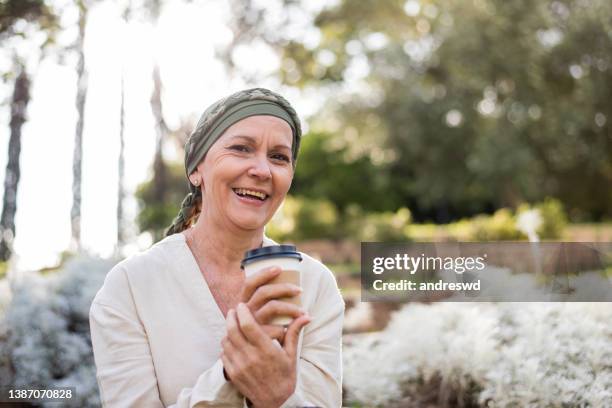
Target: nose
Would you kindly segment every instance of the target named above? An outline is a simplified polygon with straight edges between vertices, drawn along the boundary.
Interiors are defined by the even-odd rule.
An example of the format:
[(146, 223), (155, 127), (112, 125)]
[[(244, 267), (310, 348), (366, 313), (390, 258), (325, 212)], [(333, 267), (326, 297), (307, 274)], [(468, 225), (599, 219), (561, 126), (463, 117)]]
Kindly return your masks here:
[(257, 156), (259, 157), (255, 157), (248, 171), (248, 175), (262, 180), (266, 180), (271, 178), (271, 170), (268, 161), (266, 157), (261, 157)]

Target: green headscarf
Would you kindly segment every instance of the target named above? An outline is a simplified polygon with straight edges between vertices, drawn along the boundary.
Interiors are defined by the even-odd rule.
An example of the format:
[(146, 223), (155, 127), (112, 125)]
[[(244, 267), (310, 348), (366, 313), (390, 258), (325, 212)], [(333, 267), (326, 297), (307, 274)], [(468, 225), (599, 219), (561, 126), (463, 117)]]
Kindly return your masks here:
[(291, 127), (293, 133), (292, 154), (293, 158), (292, 163), (295, 168), (301, 137), (301, 126), (300, 121), (295, 111), (288, 101), (279, 94), (264, 88), (252, 88), (235, 93), (214, 103), (201, 116), (195, 129), (189, 137), (185, 145), (185, 168), (189, 184), (190, 192), (183, 201), (179, 213), (166, 233), (167, 236), (184, 230), (189, 227), (198, 213), (198, 205), (201, 200), (201, 192), (199, 188), (190, 183), (189, 176), (203, 159), (210, 148), (229, 127), (240, 120), (257, 115), (268, 115), (277, 117), (286, 121)]

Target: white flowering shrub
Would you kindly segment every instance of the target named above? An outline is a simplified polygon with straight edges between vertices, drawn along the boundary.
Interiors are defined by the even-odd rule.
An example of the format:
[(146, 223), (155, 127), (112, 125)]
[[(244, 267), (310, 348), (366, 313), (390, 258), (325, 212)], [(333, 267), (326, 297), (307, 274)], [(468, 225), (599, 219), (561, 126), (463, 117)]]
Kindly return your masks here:
[(357, 336), (347, 339), (344, 350), (344, 383), (347, 401), (367, 406), (417, 406), (435, 388), (435, 406), (538, 407), (612, 407), (612, 308), (606, 303), (438, 303), (433, 305), (409, 304), (395, 314), (390, 324), (383, 332)]
[[(106, 274), (113, 266), (112, 261), (97, 259), (83, 256), (69, 260), (61, 270), (44, 276), (29, 273), (12, 286), (12, 298), (5, 311), (0, 332), (0, 370), (3, 386), (14, 388), (31, 388), (76, 387), (76, 395), (67, 406), (84, 407), (100, 406), (90, 337), (88, 315), (91, 301), (102, 284)], [(50, 407), (58, 404), (49, 403)]]

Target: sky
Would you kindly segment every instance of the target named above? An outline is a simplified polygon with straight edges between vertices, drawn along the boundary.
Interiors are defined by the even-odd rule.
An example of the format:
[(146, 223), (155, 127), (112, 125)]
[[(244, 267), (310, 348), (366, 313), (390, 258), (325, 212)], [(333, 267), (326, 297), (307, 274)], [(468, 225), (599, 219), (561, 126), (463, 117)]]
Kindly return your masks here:
[[(126, 105), (125, 132), (125, 180), (128, 198), (125, 203), (126, 220), (134, 220), (138, 209), (133, 194), (137, 186), (149, 177), (155, 145), (155, 133), (149, 100), (151, 95), (153, 62), (158, 60), (164, 89), (162, 94), (164, 117), (171, 128), (177, 128), (185, 119), (195, 122), (204, 109), (219, 98), (247, 86), (241, 79), (229, 77), (221, 63), (215, 59), (215, 49), (229, 43), (233, 35), (226, 25), (229, 11), (222, 0), (187, 5), (169, 1), (155, 27), (144, 21), (122, 22), (118, 6), (106, 1), (91, 9), (86, 32), (85, 50), (89, 84), (85, 112), (85, 125), (83, 137), (82, 208), (82, 243), (85, 250), (104, 257), (112, 255), (116, 242), (116, 223), (119, 138), (120, 88), (122, 71), (124, 76)], [(55, 265), (70, 243), (70, 210), (72, 203), (72, 163), (76, 118), (76, 76), (74, 55), (67, 55), (63, 60), (52, 55), (34, 66), (31, 99), (22, 135), (21, 170), (16, 219), (15, 264), (18, 269), (31, 270)], [(236, 51), (236, 60), (241, 67), (263, 75), (273, 73), (280, 66), (277, 56), (262, 44), (256, 43)], [(284, 87), (271, 78), (258, 84), (281, 92), (292, 102), (303, 117), (312, 115), (321, 101), (321, 95)], [(5, 102), (0, 111), (0, 180), (4, 180), (9, 133), (9, 104), (12, 88), (6, 83), (0, 86), (0, 99)], [(124, 250), (126, 256), (151, 244), (151, 238), (132, 229), (128, 231), (128, 244)], [(8, 46), (0, 57), (0, 68), (10, 67)], [(169, 159), (182, 157), (182, 153), (174, 150), (170, 147), (165, 153)], [(68, 11), (62, 19), (76, 19), (76, 14)], [(38, 57), (35, 49), (27, 52), (32, 61)], [(74, 35), (75, 31), (65, 30), (64, 37)]]

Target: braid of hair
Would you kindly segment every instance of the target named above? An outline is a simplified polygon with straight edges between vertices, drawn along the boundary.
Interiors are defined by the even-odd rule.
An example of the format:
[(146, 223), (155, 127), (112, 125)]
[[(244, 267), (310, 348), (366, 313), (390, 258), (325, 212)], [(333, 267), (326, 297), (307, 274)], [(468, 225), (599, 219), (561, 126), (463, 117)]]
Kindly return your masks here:
[(196, 191), (192, 191), (185, 197), (181, 205), (181, 209), (171, 225), (166, 232), (166, 236), (181, 232), (190, 227), (201, 212), (202, 200), (201, 190), (197, 189)]

